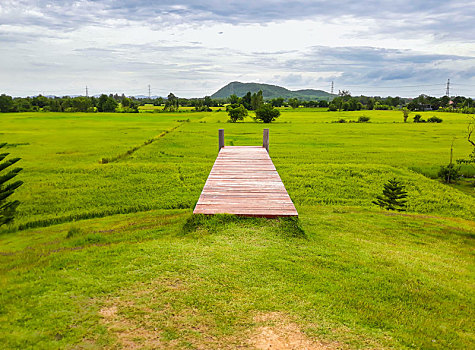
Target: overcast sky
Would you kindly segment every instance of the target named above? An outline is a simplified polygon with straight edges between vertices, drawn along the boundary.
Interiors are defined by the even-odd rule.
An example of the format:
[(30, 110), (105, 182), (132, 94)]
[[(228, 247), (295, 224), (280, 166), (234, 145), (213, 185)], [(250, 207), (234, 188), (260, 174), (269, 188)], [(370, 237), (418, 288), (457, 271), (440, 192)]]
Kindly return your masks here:
[(475, 1), (396, 0), (390, 1), (355, 0), (272, 1), (268, 0), (246, 1), (207, 0), (193, 1), (117, 0), (0, 0), (0, 92), (15, 96), (42, 95), (84, 94), (86, 84), (91, 95), (114, 92), (130, 95), (147, 95), (150, 83), (152, 95), (166, 96), (170, 91), (181, 97), (200, 97), (211, 94), (231, 81), (271, 83), (292, 89), (311, 88), (329, 91), (333, 80), (336, 93), (340, 89), (349, 90), (352, 94), (415, 96), (421, 93), (437, 96), (445, 94), (447, 79), (451, 79), (451, 94), (475, 96)]

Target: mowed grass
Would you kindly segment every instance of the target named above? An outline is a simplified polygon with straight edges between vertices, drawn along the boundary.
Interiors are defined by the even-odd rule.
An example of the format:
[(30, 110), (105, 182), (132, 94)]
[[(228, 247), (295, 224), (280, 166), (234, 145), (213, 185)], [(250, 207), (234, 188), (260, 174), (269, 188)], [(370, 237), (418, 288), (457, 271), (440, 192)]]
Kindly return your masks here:
[[(475, 232), (474, 190), (469, 186), (451, 187), (417, 173), (448, 163), (452, 138), (456, 137), (454, 159), (466, 157), (471, 150), (464, 137), (469, 117), (462, 114), (424, 112), (423, 118), (437, 115), (445, 121), (440, 124), (402, 123), (401, 111), (326, 112), (319, 109), (286, 109), (275, 124), (258, 124), (247, 118), (244, 123), (228, 124), (226, 112), (193, 113), (83, 114), (35, 113), (1, 114), (1, 141), (9, 142), (11, 155), (21, 157), (23, 185), (14, 196), (22, 202), (15, 227), (4, 229), (0, 239), (1, 282), (0, 341), (8, 348), (97, 348), (101, 347), (184, 348), (217, 348), (256, 347), (262, 327), (300, 329), (301, 336), (332, 348), (474, 348), (474, 292), (473, 240)], [(227, 216), (193, 221), (189, 218), (217, 154), (217, 130), (224, 127), (226, 145), (260, 145), (263, 127), (270, 127), (270, 155), (300, 215), (299, 223), (264, 219), (237, 219)], [(371, 203), (387, 179), (394, 177), (404, 182), (410, 195), (407, 214), (382, 212)], [(362, 115), (370, 116), (371, 123), (331, 123), (341, 118), (356, 120)], [(101, 165), (103, 157), (114, 161)]]
[[(348, 207), (300, 207), (301, 224), (306, 235), (301, 235), (284, 221), (260, 219), (236, 219), (224, 216), (200, 221), (184, 233), (182, 229), (190, 215), (188, 210), (155, 211), (114, 216), (24, 231), (2, 236), (1, 341), (7, 348), (97, 348), (101, 347), (188, 348), (251, 348), (255, 337), (259, 336), (259, 315), (275, 315), (298, 326), (306, 338), (320, 341), (332, 348), (470, 348), (474, 345), (473, 330), (473, 240), (475, 229), (473, 221), (395, 214), (388, 215)], [(68, 232), (75, 232), (69, 239)]]

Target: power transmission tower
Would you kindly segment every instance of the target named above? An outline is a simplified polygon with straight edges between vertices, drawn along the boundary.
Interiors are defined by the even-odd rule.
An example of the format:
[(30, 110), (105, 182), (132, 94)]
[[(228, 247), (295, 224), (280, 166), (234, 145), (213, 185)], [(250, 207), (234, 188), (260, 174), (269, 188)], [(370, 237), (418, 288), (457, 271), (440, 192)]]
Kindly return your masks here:
[(148, 96), (150, 100), (151, 97), (151, 88), (149, 83), (148, 88)]
[(331, 94), (333, 94), (334, 90), (334, 83), (332, 80), (331, 87)]
[(88, 97), (88, 87), (86, 84), (86, 97)]
[(446, 89), (446, 96), (450, 97), (450, 79), (448, 79)]

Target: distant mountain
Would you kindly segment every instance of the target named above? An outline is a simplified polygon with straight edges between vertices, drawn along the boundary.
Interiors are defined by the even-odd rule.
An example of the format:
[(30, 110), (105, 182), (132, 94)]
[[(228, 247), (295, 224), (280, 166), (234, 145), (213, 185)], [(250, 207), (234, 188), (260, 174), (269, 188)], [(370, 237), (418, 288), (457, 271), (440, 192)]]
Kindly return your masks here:
[[(133, 97), (137, 99), (148, 99), (149, 97), (148, 95), (134, 95)], [(152, 99), (160, 98), (162, 96), (152, 95), (150, 97)]]
[(233, 94), (237, 95), (239, 97), (244, 96), (247, 92), (256, 93), (260, 90), (262, 90), (264, 99), (271, 99), (281, 97), (285, 99), (293, 98), (297, 98), (301, 100), (330, 100), (336, 96), (324, 91), (320, 90), (309, 89), (293, 91), (287, 89), (283, 87), (268, 84), (252, 83), (231, 82), (214, 93), (210, 98), (226, 98)]

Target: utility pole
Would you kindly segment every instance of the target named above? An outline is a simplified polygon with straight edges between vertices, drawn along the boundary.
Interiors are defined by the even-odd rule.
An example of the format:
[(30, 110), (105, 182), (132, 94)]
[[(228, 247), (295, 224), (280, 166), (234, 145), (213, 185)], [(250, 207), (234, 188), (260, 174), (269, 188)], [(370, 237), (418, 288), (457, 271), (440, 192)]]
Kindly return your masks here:
[(86, 84), (86, 97), (88, 97), (88, 87)]
[(151, 88), (149, 83), (148, 88), (148, 96), (150, 100), (151, 97)]
[(446, 87), (446, 96), (450, 97), (450, 79), (448, 79)]
[(334, 90), (334, 83), (332, 80), (331, 85), (331, 94), (333, 94)]

